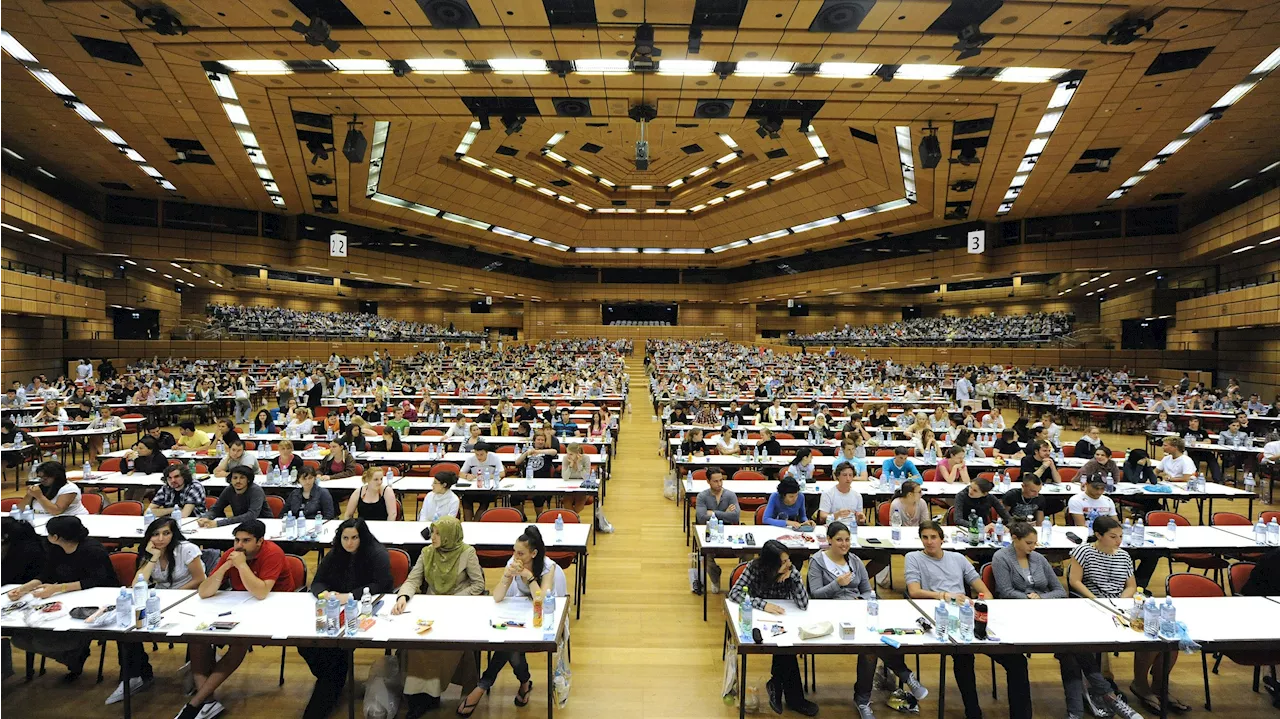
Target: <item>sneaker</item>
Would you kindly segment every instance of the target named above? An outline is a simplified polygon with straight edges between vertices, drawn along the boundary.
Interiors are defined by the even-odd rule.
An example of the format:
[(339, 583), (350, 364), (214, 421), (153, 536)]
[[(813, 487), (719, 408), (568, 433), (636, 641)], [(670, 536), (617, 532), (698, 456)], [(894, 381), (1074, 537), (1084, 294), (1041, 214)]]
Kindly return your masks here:
[(218, 700), (208, 700), (199, 710), (195, 719), (212, 719), (223, 712), (224, 707)]
[(721, 589), (719, 583), (714, 580), (709, 580), (709, 590), (711, 594), (721, 594)]
[(1083, 717), (1079, 714), (1072, 713), (1068, 712), (1065, 719), (1083, 719)]
[(871, 707), (870, 704), (857, 704), (856, 706), (860, 719), (875, 719), (875, 716)]
[(1084, 696), (1085, 705), (1089, 712), (1093, 716), (1099, 719), (1108, 719), (1114, 715), (1101, 697), (1096, 697), (1086, 690)]
[(1109, 708), (1113, 711), (1115, 716), (1121, 717), (1123, 719), (1143, 719), (1141, 715), (1126, 703), (1123, 699), (1118, 696), (1114, 696), (1107, 701)]
[(810, 717), (816, 716), (819, 712), (819, 706), (814, 702), (806, 699), (802, 699), (797, 703), (793, 704), (788, 701), (788, 707), (794, 711)]
[(929, 690), (921, 684), (915, 674), (911, 672), (905, 680), (906, 686), (915, 699), (922, 700), (929, 695)]
[(174, 719), (195, 719), (203, 707), (194, 707), (187, 703), (186, 703), (175, 717)]
[[(153, 681), (139, 677), (134, 677), (130, 679), (130, 694), (135, 695), (151, 687)], [(124, 697), (124, 683), (122, 680), (105, 702), (106, 705), (112, 705), (123, 701)]]
[(781, 688), (772, 678), (766, 682), (766, 691), (770, 708), (777, 714), (783, 714), (783, 700)]
[(876, 690), (893, 691), (897, 689), (897, 679), (887, 667), (881, 664), (878, 669), (874, 677), (873, 686)]

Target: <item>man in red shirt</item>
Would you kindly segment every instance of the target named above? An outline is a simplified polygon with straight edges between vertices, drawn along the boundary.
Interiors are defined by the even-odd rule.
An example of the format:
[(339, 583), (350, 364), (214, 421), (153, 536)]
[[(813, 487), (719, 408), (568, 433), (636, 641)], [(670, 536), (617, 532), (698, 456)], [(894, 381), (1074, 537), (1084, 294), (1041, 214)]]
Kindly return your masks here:
[[(292, 574), (288, 570), (285, 553), (276, 543), (264, 539), (266, 527), (259, 519), (252, 519), (239, 524), (234, 533), (234, 546), (223, 554), (215, 568), (199, 586), (198, 593), (201, 599), (213, 597), (225, 583), (235, 591), (246, 591), (260, 601), (273, 591), (290, 592), (295, 590)], [(240, 666), (248, 650), (248, 645), (231, 643), (220, 660), (215, 661), (215, 647), (211, 644), (191, 643), (189, 647), (196, 692), (175, 719), (212, 719), (224, 710), (223, 704), (211, 698), (215, 690)]]

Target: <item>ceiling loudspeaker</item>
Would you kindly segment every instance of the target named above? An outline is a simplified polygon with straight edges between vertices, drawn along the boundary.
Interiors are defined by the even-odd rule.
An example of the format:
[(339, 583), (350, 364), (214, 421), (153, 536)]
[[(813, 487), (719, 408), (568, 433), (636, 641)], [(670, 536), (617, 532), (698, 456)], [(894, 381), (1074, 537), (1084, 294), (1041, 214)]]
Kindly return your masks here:
[(694, 114), (694, 118), (700, 118), (717, 119), (729, 117), (733, 106), (733, 99), (701, 99), (696, 102)]
[(361, 124), (357, 122), (354, 115), (352, 122), (348, 123), (349, 129), (344, 141), (342, 150), (344, 155), (349, 162), (354, 163), (360, 163), (364, 161), (364, 157), (368, 147), (368, 141), (364, 133), (356, 128)]
[(480, 27), (478, 20), (466, 0), (418, 0), (419, 5), (434, 29), (471, 29)]
[(921, 166), (924, 169), (933, 169), (937, 167), (942, 157), (941, 147), (936, 133), (937, 129), (930, 126), (925, 129), (926, 133), (922, 138), (918, 148), (920, 156)]
[(566, 117), (590, 117), (592, 114), (590, 104), (588, 99), (571, 98), (554, 98), (553, 103), (557, 116)]
[(857, 31), (861, 23), (876, 3), (876, 0), (823, 0), (822, 6), (818, 11), (809, 27), (809, 32), (840, 33), (848, 33)]

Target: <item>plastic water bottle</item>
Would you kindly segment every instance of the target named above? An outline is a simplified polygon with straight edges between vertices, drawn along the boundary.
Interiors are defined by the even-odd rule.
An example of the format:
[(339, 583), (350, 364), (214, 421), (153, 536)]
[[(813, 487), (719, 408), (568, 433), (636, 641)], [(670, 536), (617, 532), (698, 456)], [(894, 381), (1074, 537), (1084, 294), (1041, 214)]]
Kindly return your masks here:
[(973, 641), (973, 635), (975, 616), (974, 606), (970, 602), (966, 602), (960, 606), (959, 613), (960, 641), (969, 642)]
[(1133, 532), (1132, 521), (1128, 518), (1123, 519), (1123, 527), (1122, 546), (1131, 546), (1133, 542)]
[(139, 613), (138, 619), (145, 625), (146, 616), (145, 615), (148, 597), (149, 594), (147, 580), (143, 577), (138, 577), (133, 585), (132, 604), (134, 610)]
[(116, 622), (119, 629), (127, 630), (133, 626), (133, 607), (132, 594), (128, 588), (121, 587), (116, 602)]
[(1175, 521), (1171, 519), (1168, 522), (1166, 526), (1166, 534), (1170, 543), (1173, 543), (1176, 539), (1177, 526)]
[(753, 612), (749, 593), (744, 586), (742, 603), (740, 604), (739, 625), (739, 633), (745, 642), (750, 640), (752, 634)]
[(1267, 544), (1270, 546), (1280, 546), (1280, 525), (1274, 517), (1267, 526)]
[(340, 615), (342, 606), (336, 594), (337, 593), (330, 593), (326, 603), (325, 613), (326, 629), (326, 634), (330, 636), (340, 636), (343, 630)]
[(34, 524), (35, 513), (33, 507), (28, 506), (22, 510), (22, 521), (23, 521), (29, 524)]
[(527, 488), (532, 488), (534, 485), (534, 470), (530, 461), (526, 461), (525, 476)]
[(879, 632), (878, 625), (879, 602), (877, 596), (873, 596), (867, 600), (866, 608), (867, 618), (867, 629), (874, 634)]
[(16, 503), (11, 507), (8, 515), (12, 520), (17, 521), (22, 521), (22, 511)]
[(373, 600), (369, 588), (365, 586), (360, 602), (360, 616), (372, 616), (373, 612)]
[(86, 459), (82, 465), (82, 479), (87, 481), (92, 479), (92, 468), (90, 462)]
[(1090, 509), (1086, 515), (1086, 533), (1090, 536), (1092, 536), (1094, 522), (1097, 516), (1097, 511), (1094, 509)]
[(312, 527), (311, 538), (316, 539), (320, 536), (323, 530), (323, 526), (324, 520), (320, 511), (317, 511), (315, 515)]
[(1160, 608), (1160, 634), (1170, 638), (1178, 635), (1176, 621), (1176, 610), (1172, 602), (1172, 599), (1167, 597), (1165, 602)]
[(1144, 603), (1143, 609), (1144, 633), (1147, 637), (1154, 637), (1158, 635), (1160, 628), (1160, 611), (1153, 597), (1148, 597)]
[(1135, 547), (1141, 547), (1145, 546), (1146, 539), (1145, 532), (1145, 528), (1142, 520), (1140, 517), (1135, 523), (1133, 529), (1133, 542)]
[(297, 484), (297, 470), (292, 468), (289, 472), (289, 480), (290, 484)]
[(852, 541), (856, 544), (857, 542), (858, 527), (857, 520), (857, 515), (850, 515), (847, 522), (847, 526), (851, 536)]
[(295, 539), (297, 535), (297, 530), (294, 516), (291, 510), (286, 512), (286, 514), (283, 519), (283, 528), (282, 532), (283, 536), (286, 540)]
[(143, 533), (147, 530), (155, 520), (155, 516), (149, 505), (143, 517)]
[(147, 628), (152, 631), (158, 630), (161, 622), (161, 606), (160, 599), (155, 589), (151, 589), (146, 604), (146, 612)]
[(1268, 527), (1260, 517), (1254, 525), (1254, 540), (1256, 544), (1262, 546), (1267, 544), (1267, 533)]
[(353, 637), (357, 635), (359, 630), (359, 616), (358, 618), (359, 607), (356, 599), (353, 597), (348, 600), (345, 608), (346, 614), (346, 621), (345, 634), (349, 637)]
[(316, 599), (315, 608), (315, 630), (318, 636), (326, 633), (327, 622), (326, 618), (327, 602), (325, 593), (321, 593)]
[(562, 516), (558, 514), (555, 521), (555, 542), (561, 545), (564, 541), (564, 522)]
[(1244, 487), (1247, 492), (1253, 492), (1256, 483), (1253, 474), (1250, 472), (1246, 472), (1243, 479)]
[(949, 614), (945, 603), (939, 601), (934, 610), (934, 624), (935, 638), (942, 643), (947, 641), (949, 621)]
[(1051, 543), (1052, 538), (1053, 524), (1049, 517), (1045, 517), (1042, 521), (1040, 535), (1040, 541), (1047, 546)]
[(954, 597), (948, 610), (948, 619), (949, 617), (948, 632), (949, 636), (956, 638), (960, 638), (960, 613), (958, 601)]
[(188, 468), (190, 473), (194, 476), (196, 471), (196, 464), (194, 459), (188, 459)]
[(891, 538), (895, 543), (901, 541), (902, 528), (902, 521), (901, 510), (897, 508), (894, 508), (891, 515)]
[(994, 529), (995, 539), (995, 543), (999, 546), (1003, 546), (1006, 528), (1003, 524), (1002, 518), (997, 518)]

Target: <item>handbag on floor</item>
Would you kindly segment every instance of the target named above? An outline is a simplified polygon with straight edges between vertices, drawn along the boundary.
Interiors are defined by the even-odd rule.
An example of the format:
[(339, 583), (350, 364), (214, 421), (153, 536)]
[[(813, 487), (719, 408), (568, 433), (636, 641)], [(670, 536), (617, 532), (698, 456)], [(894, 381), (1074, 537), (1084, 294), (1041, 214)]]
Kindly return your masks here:
[(566, 706), (570, 694), (572, 674), (569, 661), (567, 648), (570, 634), (570, 625), (566, 622), (564, 631), (559, 641), (555, 657), (554, 682), (554, 688), (557, 707), (562, 708)]
[(365, 719), (394, 719), (398, 713), (401, 694), (403, 690), (404, 679), (401, 673), (398, 658), (392, 655), (379, 657), (371, 664), (368, 677), (366, 681), (363, 707)]
[(674, 501), (676, 497), (677, 478), (675, 470), (671, 470), (665, 477), (663, 490), (664, 498)]

